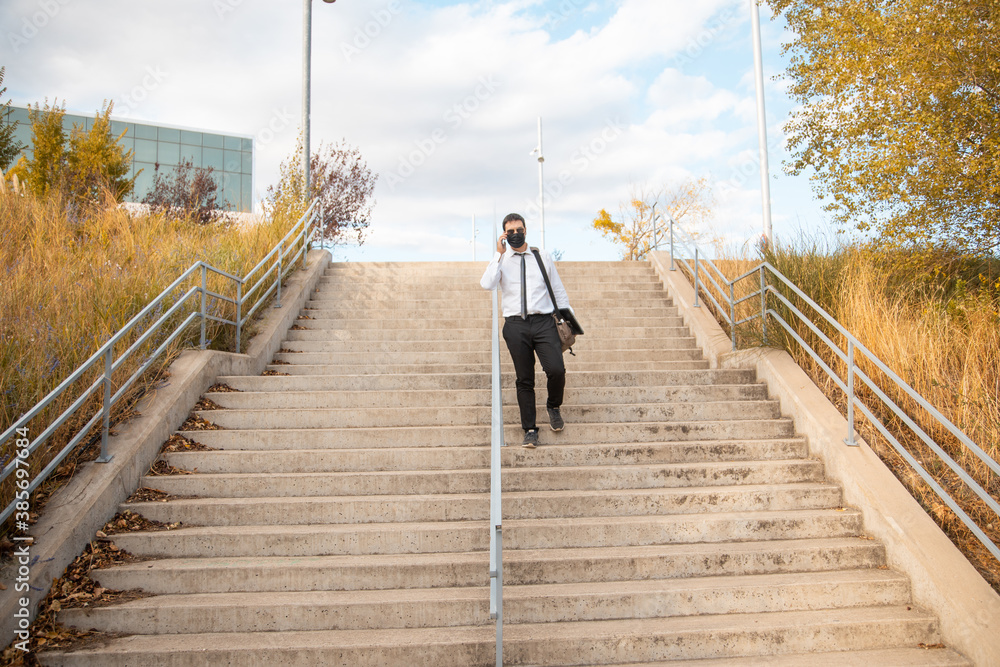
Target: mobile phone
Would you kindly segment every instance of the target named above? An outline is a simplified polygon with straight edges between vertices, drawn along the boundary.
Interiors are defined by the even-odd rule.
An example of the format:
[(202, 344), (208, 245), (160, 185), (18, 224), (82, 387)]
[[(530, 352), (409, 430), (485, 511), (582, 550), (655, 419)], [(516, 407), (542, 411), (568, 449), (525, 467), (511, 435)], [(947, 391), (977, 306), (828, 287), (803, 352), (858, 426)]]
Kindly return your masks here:
[(506, 239), (505, 237), (501, 239), (501, 245), (506, 249), (507, 244)]

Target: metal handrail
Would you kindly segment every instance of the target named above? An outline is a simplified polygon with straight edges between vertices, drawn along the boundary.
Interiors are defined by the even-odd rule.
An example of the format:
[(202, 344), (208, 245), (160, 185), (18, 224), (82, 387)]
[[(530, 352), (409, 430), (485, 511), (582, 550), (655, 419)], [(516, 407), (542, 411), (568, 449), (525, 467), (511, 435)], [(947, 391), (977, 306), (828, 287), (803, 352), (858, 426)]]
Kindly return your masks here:
[[(860, 381), (897, 419), (908, 427), (996, 515), (1000, 518), (1000, 504), (970, 475), (872, 379), (859, 367), (858, 356), (862, 357), (877, 369), (995, 474), (1000, 475), (1000, 464), (892, 370), (856, 337), (771, 264), (765, 261), (731, 280), (702, 252), (694, 238), (680, 227), (669, 213), (670, 271), (676, 270), (677, 265), (683, 266), (695, 289), (694, 307), (699, 307), (699, 295), (707, 296), (715, 306), (719, 316), (730, 328), (732, 350), (737, 350), (736, 330), (739, 325), (761, 319), (764, 344), (767, 344), (768, 321), (775, 322), (795, 340), (847, 397), (847, 436), (843, 442), (849, 446), (858, 446), (855, 425), (855, 411), (859, 410), (889, 442), (938, 496), (960, 519), (995, 558), (1000, 562), (1000, 549), (912, 454), (907, 450), (857, 394), (856, 379)], [(846, 367), (846, 380), (836, 373), (817, 351), (804, 340), (775, 308), (769, 306), (769, 295), (813, 333)], [(759, 297), (761, 309), (742, 319), (737, 319), (736, 306)], [(740, 299), (735, 298), (736, 285), (750, 279), (759, 280), (759, 288)], [(844, 338), (847, 348), (843, 349), (817, 325), (817, 319)], [(815, 314), (812, 318), (793, 304), (788, 292), (810, 308)], [(723, 303), (717, 299), (699, 274), (709, 276), (709, 282), (718, 292)], [(678, 256), (678, 250), (685, 251), (695, 259)], [(659, 248), (657, 238), (651, 251)], [(725, 288), (710, 273), (715, 273)]]
[[(504, 430), (500, 376), (499, 315), (498, 301), (500, 289), (494, 288), (491, 293), (492, 320), (491, 337), (491, 450), (490, 497), (490, 618), (496, 620), (496, 666), (502, 667), (503, 605), (502, 530), (501, 477), (501, 449), (504, 445)], [(493, 237), (496, 237), (496, 223), (494, 222)]]
[[(28, 469), (30, 455), (35, 452), (99, 390), (103, 388), (103, 406), (29, 483), (26, 475), (19, 473), (16, 495), (0, 514), (0, 525), (15, 512), (19, 497), (28, 498), (89, 433), (98, 420), (102, 420), (101, 449), (97, 462), (106, 463), (113, 458), (107, 453), (112, 407), (125, 396), (128, 390), (195, 320), (200, 320), (199, 348), (207, 348), (206, 323), (210, 320), (235, 327), (234, 353), (240, 351), (243, 327), (272, 292), (277, 290), (276, 308), (280, 308), (280, 283), (293, 269), (300, 254), (303, 269), (319, 211), (315, 199), (292, 228), (257, 265), (241, 279), (202, 261), (195, 262), (54, 389), (11, 425), (0, 437), (0, 447), (16, 436), (23, 436), (29, 423), (96, 365), (103, 361), (105, 371), (64, 411), (25, 447), (19, 446), (0, 474), (0, 484), (18, 469)], [(200, 295), (195, 307), (126, 381), (112, 394), (113, 374), (178, 312), (194, 295)], [(164, 312), (115, 360), (114, 347), (154, 312), (162, 310), (164, 302), (196, 272), (200, 272), (200, 285), (193, 285)], [(235, 283), (236, 298), (231, 298), (208, 289), (208, 271)], [(236, 306), (235, 320), (210, 312), (208, 297)], [(276, 252), (277, 256), (251, 290), (242, 290), (253, 274), (262, 269)], [(254, 294), (271, 274), (275, 276), (269, 288), (261, 294)], [(298, 249), (288, 254), (284, 247), (285, 243)], [(252, 301), (254, 305), (243, 315), (244, 306)]]

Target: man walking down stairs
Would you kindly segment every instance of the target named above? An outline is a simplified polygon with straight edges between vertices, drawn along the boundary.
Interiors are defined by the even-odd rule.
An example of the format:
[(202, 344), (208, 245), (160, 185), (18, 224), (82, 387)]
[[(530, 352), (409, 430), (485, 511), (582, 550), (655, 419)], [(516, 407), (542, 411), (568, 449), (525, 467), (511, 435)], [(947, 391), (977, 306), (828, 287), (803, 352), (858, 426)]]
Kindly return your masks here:
[[(228, 390), (205, 394), (220, 408), (197, 412), (219, 429), (181, 433), (211, 449), (164, 454), (167, 464), (190, 473), (147, 477), (143, 484), (170, 494), (167, 501), (130, 503), (127, 508), (179, 529), (113, 535), (115, 545), (147, 560), (94, 572), (101, 586), (114, 589), (142, 588), (150, 596), (115, 606), (61, 611), (63, 623), (126, 635), (68, 652), (42, 654), (45, 665), (385, 665), (451, 667), (494, 664), (495, 627), (489, 618), (489, 295), (480, 289), (481, 263), (332, 264), (264, 376), (218, 378)], [(647, 264), (562, 262), (558, 269), (586, 333), (565, 363), (572, 378), (564, 397), (565, 430), (553, 433), (539, 408), (540, 448), (524, 450), (510, 360), (503, 354), (504, 448), (504, 663), (508, 665), (654, 665), (682, 659), (691, 665), (970, 665), (960, 654), (940, 646), (937, 618), (913, 604), (908, 579), (887, 567), (883, 545), (865, 537), (859, 512), (843, 506), (840, 492), (750, 371), (711, 369)]]

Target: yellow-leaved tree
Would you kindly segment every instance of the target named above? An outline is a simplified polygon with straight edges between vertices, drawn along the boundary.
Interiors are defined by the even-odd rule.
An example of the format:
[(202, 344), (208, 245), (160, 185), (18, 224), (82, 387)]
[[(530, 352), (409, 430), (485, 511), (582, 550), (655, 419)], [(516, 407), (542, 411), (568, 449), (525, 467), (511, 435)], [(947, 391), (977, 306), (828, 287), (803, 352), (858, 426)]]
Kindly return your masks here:
[(29, 108), (32, 137), (31, 157), (22, 156), (12, 170), (36, 196), (46, 196), (53, 192), (92, 202), (100, 201), (107, 191), (115, 201), (120, 201), (131, 192), (134, 186), (135, 176), (127, 177), (133, 153), (124, 149), (110, 131), (113, 104), (106, 102), (102, 110), (96, 114), (90, 130), (74, 125), (67, 140), (63, 122), (66, 110), (55, 101), (50, 105), (46, 99), (44, 107), (38, 104)]
[(713, 198), (710, 184), (706, 176), (698, 179), (690, 179), (678, 184), (655, 190), (647, 187), (633, 186), (628, 199), (619, 203), (618, 214), (614, 216), (605, 209), (601, 209), (591, 225), (621, 248), (623, 260), (637, 260), (643, 258), (657, 243), (661, 245), (667, 242), (669, 231), (668, 213), (690, 233), (696, 234), (711, 217)]
[(786, 127), (793, 159), (785, 166), (792, 173), (811, 173), (817, 193), (828, 202), (827, 208), (841, 225), (874, 232), (884, 244), (913, 250), (940, 249), (987, 256), (1000, 250), (1000, 49), (1000, 5), (994, 0), (968, 0), (928, 3), (924, 0), (767, 0), (776, 13), (784, 17), (794, 37), (784, 48), (790, 55), (791, 96), (801, 105)]

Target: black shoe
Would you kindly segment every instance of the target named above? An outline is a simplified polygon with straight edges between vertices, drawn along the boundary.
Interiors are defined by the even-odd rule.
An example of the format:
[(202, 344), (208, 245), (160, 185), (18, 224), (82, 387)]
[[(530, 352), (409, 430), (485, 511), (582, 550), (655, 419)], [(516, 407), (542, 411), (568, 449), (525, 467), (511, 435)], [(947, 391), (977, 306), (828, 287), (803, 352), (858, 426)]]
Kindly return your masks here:
[(528, 448), (535, 448), (538, 444), (538, 429), (533, 429), (525, 432), (523, 443), (523, 447)]
[(561, 416), (559, 408), (547, 408), (551, 430), (558, 432), (564, 429), (565, 424), (563, 419)]

